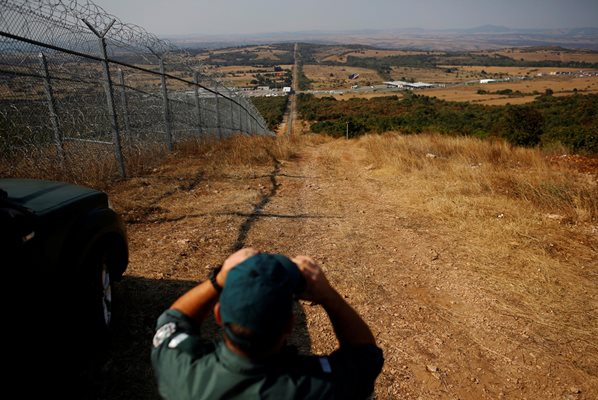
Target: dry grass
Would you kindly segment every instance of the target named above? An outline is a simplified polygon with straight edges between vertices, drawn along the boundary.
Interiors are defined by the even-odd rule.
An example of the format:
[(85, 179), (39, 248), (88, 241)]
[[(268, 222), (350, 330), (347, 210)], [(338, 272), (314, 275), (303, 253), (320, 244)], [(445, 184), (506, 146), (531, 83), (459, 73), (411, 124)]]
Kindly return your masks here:
[[(65, 159), (62, 164), (53, 146), (44, 148), (34, 147), (23, 149), (22, 154), (12, 159), (0, 159), (0, 176), (8, 178), (44, 179), (62, 181), (91, 187), (102, 190), (106, 189), (114, 180), (118, 179), (118, 171), (114, 153), (111, 146), (100, 144), (78, 144), (66, 143), (65, 148)], [(135, 176), (145, 173), (163, 159), (166, 153), (165, 146), (158, 144), (147, 144), (142, 147), (137, 146), (122, 148), (127, 176)]]
[[(340, 273), (348, 288), (362, 288), (364, 279), (378, 279), (376, 289), (366, 290), (375, 306), (351, 293), (352, 302), (372, 324), (385, 351), (386, 364), (376, 393), (382, 398), (501, 398), (500, 393), (517, 393), (523, 398), (560, 398), (575, 385), (580, 385), (589, 399), (595, 397), (598, 346), (594, 339), (598, 333), (596, 301), (598, 294), (596, 283), (598, 263), (598, 184), (596, 170), (587, 175), (546, 161), (551, 158), (537, 150), (512, 147), (505, 143), (432, 135), (404, 136), (391, 134), (366, 136), (354, 141), (338, 140), (322, 145), (315, 164), (322, 166), (320, 176), (331, 181), (349, 182), (350, 190), (342, 191), (338, 182), (332, 191), (346, 201), (338, 210), (354, 210), (352, 226), (344, 232), (342, 251), (351, 251), (349, 265), (360, 265), (354, 273)], [(431, 377), (429, 364), (446, 372)], [(401, 378), (400, 370), (415, 371), (406, 378)], [(370, 277), (368, 267), (379, 272)], [(403, 305), (413, 299), (413, 309)]]
[[(410, 186), (434, 196), (442, 196), (446, 202), (445, 206), (426, 211), (446, 215), (446, 208), (452, 208), (452, 204), (472, 204), (472, 210), (461, 210), (467, 213), (478, 213), (481, 209), (496, 210), (497, 215), (508, 209), (513, 211), (515, 216), (522, 217), (521, 213), (559, 214), (562, 220), (572, 223), (592, 223), (598, 221), (598, 184), (596, 174), (581, 174), (562, 166), (555, 166), (548, 163), (544, 154), (538, 150), (513, 147), (502, 141), (491, 142), (462, 137), (441, 137), (429, 135), (413, 137), (387, 135), (367, 137), (361, 140), (373, 163), (380, 168), (399, 172), (412, 181)], [(476, 200), (480, 201), (480, 207), (473, 205)], [(414, 193), (420, 197), (426, 193)], [(419, 197), (414, 203), (421, 201)]]
[[(171, 162), (181, 155), (188, 156), (194, 155), (205, 160), (205, 168), (211, 171), (217, 171), (226, 166), (260, 166), (272, 164), (273, 159), (287, 159), (293, 156), (293, 149), (300, 138), (276, 138), (261, 136), (243, 136), (239, 135), (223, 140), (212, 139), (190, 140), (177, 144), (173, 153), (168, 153), (164, 145), (159, 144), (129, 147), (123, 148), (127, 177), (138, 177), (144, 175), (167, 159)], [(65, 147), (66, 158), (64, 164), (61, 163), (53, 147), (43, 148), (31, 148), (23, 151), (22, 155), (13, 159), (0, 159), (0, 176), (7, 178), (47, 179), (68, 182), (105, 190), (115, 181), (120, 179), (114, 154), (110, 146), (95, 144), (76, 145), (70, 144)]]
[(228, 166), (246, 167), (271, 165), (274, 160), (285, 160), (295, 157), (295, 148), (303, 138), (297, 137), (244, 136), (234, 136), (234, 137), (222, 140), (209, 139), (198, 141), (190, 141), (176, 147), (176, 153), (170, 157), (175, 158), (181, 155), (187, 157), (193, 155), (202, 158), (205, 169), (215, 171)]

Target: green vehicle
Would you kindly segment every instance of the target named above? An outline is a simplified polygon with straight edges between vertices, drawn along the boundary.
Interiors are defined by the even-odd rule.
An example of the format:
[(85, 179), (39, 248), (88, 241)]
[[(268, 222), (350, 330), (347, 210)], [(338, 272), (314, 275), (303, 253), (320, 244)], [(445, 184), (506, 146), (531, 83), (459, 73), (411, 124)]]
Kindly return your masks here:
[(15, 285), (26, 294), (29, 301), (43, 305), (44, 313), (38, 312), (34, 321), (27, 321), (32, 330), (58, 326), (76, 321), (84, 343), (97, 350), (108, 335), (112, 317), (112, 284), (121, 278), (128, 264), (128, 247), (125, 227), (120, 217), (110, 206), (107, 194), (93, 189), (59, 182), (21, 179), (0, 179), (0, 248), (5, 269), (18, 277), (23, 287)]

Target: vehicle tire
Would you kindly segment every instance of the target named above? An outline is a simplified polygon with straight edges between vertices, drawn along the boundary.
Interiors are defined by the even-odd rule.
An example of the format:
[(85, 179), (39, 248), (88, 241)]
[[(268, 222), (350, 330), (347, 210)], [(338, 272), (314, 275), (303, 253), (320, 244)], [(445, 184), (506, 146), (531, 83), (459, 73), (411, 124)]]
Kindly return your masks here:
[(102, 322), (106, 329), (110, 329), (112, 318), (112, 281), (110, 276), (110, 272), (107, 264), (104, 259), (100, 264), (100, 283), (99, 281), (100, 289), (101, 303), (102, 313), (100, 317), (104, 317), (103, 318)]
[(108, 338), (110, 328), (112, 319), (112, 282), (109, 267), (107, 261), (107, 250), (102, 246), (92, 253), (92, 259), (88, 266), (91, 267), (90, 276), (91, 297), (90, 302), (93, 334), (100, 342), (105, 342)]
[(77, 293), (75, 306), (82, 334), (79, 345), (84, 349), (88, 356), (101, 357), (108, 349), (109, 345), (112, 310), (112, 281), (108, 261), (109, 249), (101, 242), (95, 245), (83, 260), (77, 269), (80, 271), (78, 280), (71, 283)]

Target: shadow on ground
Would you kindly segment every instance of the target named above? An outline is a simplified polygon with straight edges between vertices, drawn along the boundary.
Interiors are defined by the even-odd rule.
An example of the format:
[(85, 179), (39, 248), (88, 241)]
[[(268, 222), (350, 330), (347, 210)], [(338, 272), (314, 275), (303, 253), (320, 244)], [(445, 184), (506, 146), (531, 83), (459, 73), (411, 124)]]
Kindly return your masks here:
[[(193, 281), (167, 280), (160, 280), (137, 277), (126, 277), (115, 285), (114, 299), (119, 308), (114, 313), (114, 327), (107, 360), (96, 374), (85, 398), (114, 400), (125, 399), (159, 399), (150, 360), (150, 350), (156, 319), (177, 297), (198, 283)], [(296, 320), (295, 331), (290, 343), (298, 347), (300, 353), (307, 353), (310, 348), (310, 341), (307, 329), (303, 307), (298, 303), (295, 308)], [(207, 341), (219, 338), (220, 330), (211, 316), (202, 327), (202, 335)]]

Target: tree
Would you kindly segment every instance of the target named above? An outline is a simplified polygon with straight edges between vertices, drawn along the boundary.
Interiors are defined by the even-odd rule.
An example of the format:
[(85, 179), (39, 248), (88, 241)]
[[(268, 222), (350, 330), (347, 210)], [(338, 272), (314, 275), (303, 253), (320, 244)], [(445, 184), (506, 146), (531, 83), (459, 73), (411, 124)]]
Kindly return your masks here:
[(540, 143), (540, 139), (543, 132), (544, 119), (541, 113), (534, 109), (526, 107), (512, 107), (507, 110), (505, 117), (505, 136), (508, 141), (514, 144), (524, 146), (534, 146)]

